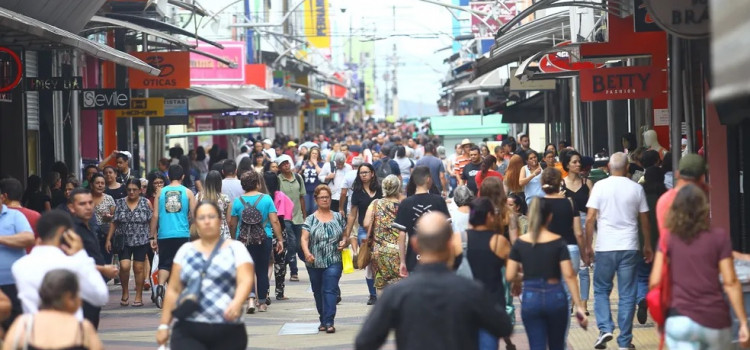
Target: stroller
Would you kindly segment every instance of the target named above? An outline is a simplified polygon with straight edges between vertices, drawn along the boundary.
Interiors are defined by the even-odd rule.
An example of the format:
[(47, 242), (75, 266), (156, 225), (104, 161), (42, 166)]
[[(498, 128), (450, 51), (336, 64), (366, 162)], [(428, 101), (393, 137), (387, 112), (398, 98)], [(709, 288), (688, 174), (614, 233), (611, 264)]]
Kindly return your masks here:
[(150, 275), (151, 289), (151, 299), (156, 305), (160, 310), (163, 306), (163, 298), (164, 292), (159, 293), (158, 288), (163, 288), (165, 286), (159, 285), (158, 276), (158, 272), (159, 254), (155, 252), (151, 267)]

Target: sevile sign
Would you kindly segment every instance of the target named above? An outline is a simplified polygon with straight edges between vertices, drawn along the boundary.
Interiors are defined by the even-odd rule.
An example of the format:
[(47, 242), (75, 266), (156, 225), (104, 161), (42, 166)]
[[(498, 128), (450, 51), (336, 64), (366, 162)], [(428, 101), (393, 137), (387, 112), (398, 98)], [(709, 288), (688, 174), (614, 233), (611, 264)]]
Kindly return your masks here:
[(83, 90), (80, 95), (81, 103), (81, 108), (85, 110), (99, 110), (122, 109), (128, 109), (130, 106), (130, 93), (127, 89), (123, 90), (109, 89), (96, 89), (92, 90)]
[(708, 37), (710, 33), (710, 22), (708, 0), (644, 0), (647, 8), (650, 15), (658, 25), (668, 32), (676, 36), (687, 39), (695, 39)]
[(580, 79), (581, 101), (587, 102), (591, 101), (614, 100), (651, 98), (656, 96), (661, 93), (664, 88), (660, 83), (663, 80), (658, 77), (659, 74), (667, 74), (651, 66), (645, 67), (629, 67), (607, 68), (584, 70), (580, 72)]
[(226, 42), (219, 42), (224, 46), (224, 50), (211, 45), (205, 44), (199, 45), (197, 49), (204, 52), (217, 56), (237, 64), (237, 68), (232, 68), (222, 63), (205, 56), (190, 52), (190, 83), (198, 85), (237, 84), (244, 84), (245, 80), (245, 44), (242, 42), (228, 41)]
[(144, 61), (150, 65), (161, 70), (159, 76), (153, 76), (141, 71), (129, 68), (129, 85), (131, 89), (185, 89), (190, 88), (190, 53), (186, 51), (180, 52), (131, 52), (130, 54)]

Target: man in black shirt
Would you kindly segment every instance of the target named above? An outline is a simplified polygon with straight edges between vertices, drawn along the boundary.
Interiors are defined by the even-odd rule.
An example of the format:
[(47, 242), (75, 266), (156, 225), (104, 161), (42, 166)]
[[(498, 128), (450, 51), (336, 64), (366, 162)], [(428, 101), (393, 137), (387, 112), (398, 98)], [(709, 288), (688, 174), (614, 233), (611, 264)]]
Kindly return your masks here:
[[(75, 232), (80, 236), (87, 254), (94, 259), (97, 269), (103, 276), (107, 280), (116, 277), (119, 273), (118, 269), (112, 265), (105, 265), (107, 264), (100, 250), (100, 245), (94, 232), (95, 228), (90, 225), (93, 215), (93, 200), (90, 191), (86, 189), (79, 188), (73, 190), (68, 199), (68, 208), (73, 218)], [(97, 328), (99, 321), (100, 308), (83, 301), (83, 307), (84, 318), (88, 320)]]
[(425, 166), (417, 166), (412, 173), (411, 178), (417, 186), (415, 194), (403, 200), (399, 206), (396, 218), (395, 223), (403, 227), (403, 232), (407, 234), (403, 239), (399, 238), (399, 244), (401, 261), (400, 272), (403, 276), (409, 275), (407, 271), (412, 271), (416, 265), (418, 259), (417, 254), (413, 251), (412, 246), (408, 244), (406, 237), (410, 239), (414, 236), (414, 227), (417, 220), (423, 215), (432, 211), (437, 211), (442, 213), (446, 216), (450, 217), (445, 200), (440, 195), (428, 193), (433, 184), (429, 168)]
[(465, 165), (461, 176), (462, 180), (462, 184), (464, 184), (476, 195), (478, 190), (476, 182), (476, 176), (481, 170), (482, 159), (481, 157), (479, 148), (476, 146), (471, 146), (469, 153), (470, 163)]
[(499, 305), (491, 298), (489, 293), (477, 283), (457, 275), (447, 267), (454, 257), (451, 241), (453, 233), (445, 215), (438, 213), (430, 213), (423, 216), (418, 223), (418, 233), (412, 243), (416, 245), (421, 257), (419, 264), (412, 276), (386, 289), (364, 324), (356, 339), (355, 348), (359, 350), (378, 349), (385, 341), (391, 329), (395, 327), (396, 337), (396, 347), (401, 350), (422, 349), (478, 349), (479, 330), (483, 329), (500, 338), (509, 336), (513, 328), (503, 306)]

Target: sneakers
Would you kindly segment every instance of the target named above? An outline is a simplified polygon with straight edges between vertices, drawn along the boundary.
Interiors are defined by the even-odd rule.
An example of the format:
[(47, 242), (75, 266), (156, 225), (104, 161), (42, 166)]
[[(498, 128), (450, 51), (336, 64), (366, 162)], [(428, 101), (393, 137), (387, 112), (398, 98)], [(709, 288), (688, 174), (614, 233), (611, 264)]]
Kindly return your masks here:
[(370, 296), (367, 302), (367, 305), (372, 305), (376, 304), (377, 300), (377, 297), (375, 296)]
[(632, 342), (628, 347), (625, 348), (621, 347), (617, 348), (620, 350), (635, 350), (636, 348), (634, 344), (633, 346)]
[(606, 349), (607, 347), (607, 342), (611, 341), (613, 338), (613, 334), (609, 332), (600, 332), (598, 337), (594, 345), (595, 350), (596, 349)]
[(646, 323), (648, 314), (647, 313), (647, 304), (645, 298), (638, 303), (637, 316), (638, 323), (642, 325)]

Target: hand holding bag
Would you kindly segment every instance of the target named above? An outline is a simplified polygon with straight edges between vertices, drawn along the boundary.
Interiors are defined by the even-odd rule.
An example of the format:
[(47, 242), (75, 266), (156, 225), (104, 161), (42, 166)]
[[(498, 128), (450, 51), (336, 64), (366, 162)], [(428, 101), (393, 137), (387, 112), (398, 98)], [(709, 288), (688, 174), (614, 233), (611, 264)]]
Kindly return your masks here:
[(224, 242), (224, 238), (220, 238), (209, 257), (204, 264), (199, 278), (194, 280), (189, 281), (188, 285), (183, 290), (177, 302), (177, 305), (171, 314), (176, 318), (181, 319), (185, 319), (193, 315), (200, 307), (200, 300), (201, 296), (202, 282), (208, 268)]
[(372, 236), (372, 231), (376, 221), (377, 206), (381, 203), (379, 198), (373, 207), (374, 212), (372, 220), (368, 229), (366, 239), (362, 243), (359, 248), (357, 259), (357, 267), (360, 269), (364, 269), (369, 266), (372, 258), (372, 252), (374, 244), (374, 240)]

